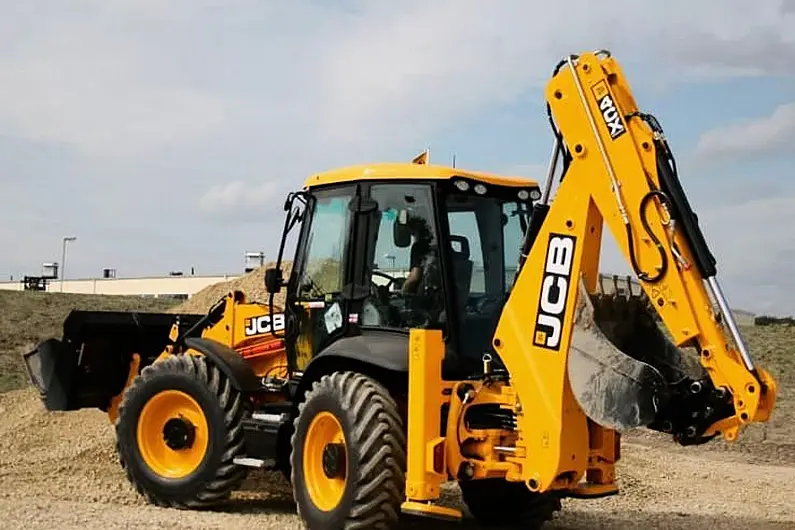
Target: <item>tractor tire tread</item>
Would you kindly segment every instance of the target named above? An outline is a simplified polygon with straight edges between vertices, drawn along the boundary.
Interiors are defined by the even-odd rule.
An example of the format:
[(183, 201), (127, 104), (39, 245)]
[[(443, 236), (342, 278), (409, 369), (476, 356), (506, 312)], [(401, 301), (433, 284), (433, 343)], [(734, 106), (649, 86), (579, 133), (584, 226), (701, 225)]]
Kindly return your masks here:
[[(299, 431), (298, 427), (302, 412), (308, 403), (320, 394), (333, 394), (348, 415), (353, 428), (346, 433), (348, 451), (355, 454), (351, 458), (359, 464), (353, 469), (352, 486), (354, 492), (348, 515), (342, 528), (346, 530), (372, 529), (383, 530), (394, 528), (397, 523), (401, 504), (404, 498), (406, 459), (406, 441), (401, 417), (396, 404), (390, 394), (380, 383), (365, 375), (353, 372), (337, 372), (324, 376), (314, 383), (303, 401), (299, 404), (292, 441), (294, 448), (298, 441)], [(291, 481), (294, 485), (301, 484), (294, 450), (291, 455)], [(303, 519), (304, 515), (298, 502), (298, 514)]]
[[(230, 380), (211, 362), (204, 356), (184, 355), (173, 355), (145, 367), (124, 394), (119, 410), (119, 415), (115, 426), (117, 434), (116, 449), (121, 466), (133, 487), (150, 504), (162, 507), (189, 510), (209, 508), (229, 498), (233, 490), (237, 489), (247, 476), (247, 468), (233, 463), (235, 457), (244, 455), (245, 451), (242, 421), (244, 414), (248, 409), (244, 399), (232, 385)], [(133, 469), (126, 460), (121, 445), (122, 435), (122, 423), (127, 420), (126, 407), (131, 398), (143, 391), (154, 377), (166, 373), (175, 373), (188, 375), (207, 388), (216, 398), (224, 416), (224, 444), (220, 462), (212, 478), (192, 495), (178, 498), (162, 495), (147, 488), (140, 482)], [(131, 430), (134, 434), (134, 427), (130, 426)]]

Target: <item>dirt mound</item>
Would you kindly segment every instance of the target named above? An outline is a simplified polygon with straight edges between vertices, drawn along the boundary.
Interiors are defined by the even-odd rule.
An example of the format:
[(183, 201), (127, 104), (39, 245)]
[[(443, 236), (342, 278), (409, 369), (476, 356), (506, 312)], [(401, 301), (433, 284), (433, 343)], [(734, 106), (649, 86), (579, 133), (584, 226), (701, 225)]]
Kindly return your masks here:
[[(264, 281), (265, 269), (275, 266), (276, 262), (271, 262), (243, 276), (224, 282), (220, 282), (209, 286), (196, 293), (187, 301), (173, 308), (169, 312), (194, 313), (204, 314), (219, 300), (235, 289), (241, 291), (246, 295), (248, 301), (267, 305), (269, 298), (269, 293), (265, 290)], [(281, 266), (284, 278), (288, 278), (291, 271), (292, 262), (282, 262)], [(284, 290), (274, 297), (274, 305), (284, 306)]]
[[(41, 497), (56, 501), (98, 502), (103, 504), (144, 506), (145, 502), (128, 483), (121, 468), (115, 448), (115, 432), (105, 413), (97, 409), (88, 409), (66, 412), (47, 412), (32, 386), (25, 389), (0, 394), (0, 436), (0, 499), (20, 497)], [(278, 474), (252, 473), (252, 477), (237, 496), (246, 497), (246, 490), (264, 487), (261, 481), (275, 481), (277, 489), (282, 481)]]
[(84, 410), (65, 413), (47, 412), (31, 387), (23, 390), (0, 395), (0, 415), (5, 419), (0, 426), (0, 468), (3, 482), (13, 483), (13, 490), (2, 492), (7, 496), (13, 495), (13, 491), (25, 491), (27, 495), (42, 496), (55, 500), (76, 500), (125, 504), (143, 504), (134, 491), (125, 481), (115, 453), (113, 430), (106, 416), (100, 410)]
[[(114, 450), (113, 427), (98, 409), (55, 414), (46, 412), (31, 388), (0, 395), (0, 485), (0, 517), (5, 527), (43, 529), (124, 528), (224, 528), (301, 529), (288, 483), (276, 473), (253, 472), (241, 490), (234, 493), (230, 503), (208, 511), (178, 511), (147, 506), (125, 479)], [(718, 453), (702, 455), (669, 446), (665, 449), (628, 442), (624, 444), (618, 471), (620, 496), (588, 501), (566, 500), (565, 509), (548, 528), (575, 530), (657, 528), (669, 530), (689, 530), (693, 528), (725, 528), (769, 530), (792, 528), (795, 521), (795, 504), (786, 485), (795, 481), (795, 468), (778, 465), (751, 465), (740, 458)], [(423, 530), (483, 529), (466, 520), (462, 525), (435, 521), (419, 521), (404, 517), (400, 528)], [(457, 488), (448, 486), (443, 489), (444, 504), (461, 506)]]

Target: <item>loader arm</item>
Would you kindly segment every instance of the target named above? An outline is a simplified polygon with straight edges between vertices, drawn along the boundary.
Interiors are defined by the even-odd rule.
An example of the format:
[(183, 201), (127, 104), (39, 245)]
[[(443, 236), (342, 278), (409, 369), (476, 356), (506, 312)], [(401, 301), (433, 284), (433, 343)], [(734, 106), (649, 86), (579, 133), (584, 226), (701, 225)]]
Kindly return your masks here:
[[(679, 181), (676, 168), (661, 129), (654, 118), (640, 112), (619, 64), (606, 52), (593, 52), (562, 61), (547, 86), (545, 94), (556, 139), (543, 203), (538, 205), (526, 236), (519, 272), (495, 332), (493, 342), (509, 373), (520, 405), (516, 462), (522, 465), (522, 478), (533, 491), (547, 490), (552, 483), (578, 478), (586, 467), (580, 456), (588, 453), (590, 421), (618, 431), (640, 426), (672, 433), (680, 443), (702, 443), (718, 433), (734, 441), (743, 425), (767, 420), (775, 403), (776, 385), (770, 375), (750, 359), (716, 278), (716, 264)], [(641, 320), (619, 317), (610, 322), (599, 322), (616, 309), (616, 298), (596, 296), (603, 225), (607, 226), (636, 274), (645, 295), (626, 302), (634, 310), (647, 310)], [(686, 372), (682, 359), (684, 347), (695, 347), (701, 375)], [(554, 202), (547, 201), (559, 157), (565, 162)], [(666, 338), (656, 324), (655, 312), (670, 336)]]

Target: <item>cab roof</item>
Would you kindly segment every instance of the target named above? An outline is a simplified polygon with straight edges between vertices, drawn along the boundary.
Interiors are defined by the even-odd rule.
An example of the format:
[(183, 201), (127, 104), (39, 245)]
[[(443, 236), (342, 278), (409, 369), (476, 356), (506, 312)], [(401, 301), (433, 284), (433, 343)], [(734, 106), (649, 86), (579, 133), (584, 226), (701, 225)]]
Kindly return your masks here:
[(407, 163), (379, 163), (348, 166), (314, 174), (305, 180), (304, 187), (309, 188), (338, 183), (365, 180), (415, 179), (420, 180), (445, 180), (457, 177), (467, 178), (492, 185), (531, 189), (540, 187), (537, 181), (526, 177), (509, 176), (432, 164)]

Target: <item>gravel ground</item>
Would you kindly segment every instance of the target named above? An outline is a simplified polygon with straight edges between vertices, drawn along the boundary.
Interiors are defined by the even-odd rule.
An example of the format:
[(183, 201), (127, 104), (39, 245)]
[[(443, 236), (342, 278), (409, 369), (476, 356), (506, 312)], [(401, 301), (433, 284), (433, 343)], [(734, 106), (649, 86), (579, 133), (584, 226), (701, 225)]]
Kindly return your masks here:
[[(0, 395), (0, 527), (35, 529), (137, 528), (142, 529), (165, 527), (201, 529), (301, 528), (287, 483), (277, 474), (254, 474), (228, 504), (212, 511), (177, 511), (146, 506), (128, 485), (118, 465), (113, 448), (113, 431), (105, 416), (97, 411), (46, 413), (31, 389)], [(795, 529), (795, 503), (791, 485), (795, 483), (795, 455), (788, 453), (789, 459), (781, 459), (774, 444), (760, 442), (758, 455), (779, 455), (777, 464), (749, 463), (747, 455), (738, 452), (680, 449), (653, 437), (633, 437), (624, 443), (619, 472), (621, 495), (593, 501), (567, 500), (563, 511), (547, 528), (577, 530), (657, 528), (662, 529)], [(468, 520), (459, 525), (425, 521), (406, 517), (402, 528), (475, 528)], [(457, 491), (453, 487), (445, 492), (447, 504), (458, 504)]]

